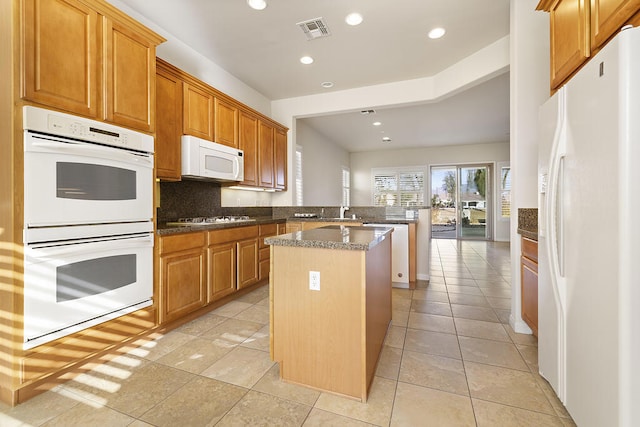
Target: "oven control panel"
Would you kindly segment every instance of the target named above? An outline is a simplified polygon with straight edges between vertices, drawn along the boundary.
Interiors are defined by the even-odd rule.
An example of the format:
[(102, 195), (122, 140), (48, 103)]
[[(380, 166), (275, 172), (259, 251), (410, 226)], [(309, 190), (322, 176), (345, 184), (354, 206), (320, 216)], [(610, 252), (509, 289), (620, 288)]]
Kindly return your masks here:
[(154, 152), (154, 144), (153, 137), (142, 133), (85, 118), (31, 106), (25, 106), (23, 114), (24, 129), (39, 132), (68, 137), (84, 141), (107, 145), (121, 148), (152, 153)]

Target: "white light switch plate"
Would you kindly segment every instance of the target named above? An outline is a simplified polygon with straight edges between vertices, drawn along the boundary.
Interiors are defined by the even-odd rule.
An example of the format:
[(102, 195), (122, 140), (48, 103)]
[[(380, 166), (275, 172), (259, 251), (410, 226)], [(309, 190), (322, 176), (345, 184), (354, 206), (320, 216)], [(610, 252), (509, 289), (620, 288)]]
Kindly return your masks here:
[(316, 271), (310, 271), (309, 274), (309, 289), (319, 291), (320, 289), (320, 272)]

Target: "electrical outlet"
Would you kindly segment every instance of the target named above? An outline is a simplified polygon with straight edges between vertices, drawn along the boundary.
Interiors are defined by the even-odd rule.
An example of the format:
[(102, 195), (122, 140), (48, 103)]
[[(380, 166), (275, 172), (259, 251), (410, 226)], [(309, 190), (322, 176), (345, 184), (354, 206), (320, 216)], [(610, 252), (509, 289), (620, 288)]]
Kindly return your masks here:
[(316, 271), (310, 271), (309, 274), (309, 289), (319, 291), (320, 289), (320, 272)]

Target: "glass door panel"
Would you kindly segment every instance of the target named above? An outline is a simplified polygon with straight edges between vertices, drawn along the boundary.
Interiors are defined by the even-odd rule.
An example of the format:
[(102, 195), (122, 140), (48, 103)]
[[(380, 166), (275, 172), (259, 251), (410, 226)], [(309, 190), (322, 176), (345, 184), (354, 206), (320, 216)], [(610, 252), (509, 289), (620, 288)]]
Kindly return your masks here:
[(458, 222), (457, 217), (457, 170), (455, 166), (453, 167), (433, 167), (431, 171), (431, 229), (433, 238), (457, 238), (457, 226)]
[(459, 184), (458, 191), (458, 216), (460, 225), (459, 230), (459, 237), (466, 238), (473, 238), (486, 239), (488, 230), (487, 226), (488, 220), (488, 194), (489, 168), (486, 166), (472, 166), (468, 167), (458, 167), (458, 174)]

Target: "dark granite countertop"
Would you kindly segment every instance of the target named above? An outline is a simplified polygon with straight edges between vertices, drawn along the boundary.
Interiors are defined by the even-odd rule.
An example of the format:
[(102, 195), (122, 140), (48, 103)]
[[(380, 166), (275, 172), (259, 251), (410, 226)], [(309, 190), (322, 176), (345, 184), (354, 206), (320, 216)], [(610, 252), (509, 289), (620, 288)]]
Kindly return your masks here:
[(310, 230), (303, 231), (265, 238), (266, 245), (302, 247), (303, 248), (318, 248), (348, 250), (357, 250), (366, 251), (372, 248), (385, 239), (393, 230), (391, 227), (344, 226), (337, 225), (333, 225)]
[(288, 217), (286, 221), (297, 222), (343, 222), (347, 225), (351, 223), (366, 224), (414, 224), (418, 223), (418, 219), (408, 219), (404, 217), (397, 216), (397, 217), (388, 216), (384, 218), (374, 217), (364, 217), (358, 218), (347, 217), (343, 219), (338, 218), (300, 217)]
[(538, 240), (538, 208), (518, 208), (518, 225), (517, 232), (523, 236), (533, 240)]
[(270, 217), (255, 217), (251, 221), (241, 222), (213, 223), (205, 225), (168, 225), (165, 223), (159, 223), (156, 232), (159, 235), (166, 235), (213, 230), (251, 226), (256, 225), (278, 223), (285, 223), (287, 219), (278, 219)]

